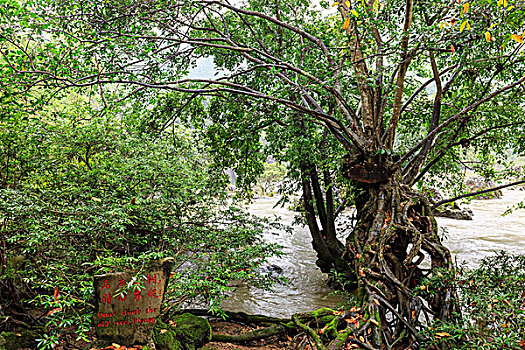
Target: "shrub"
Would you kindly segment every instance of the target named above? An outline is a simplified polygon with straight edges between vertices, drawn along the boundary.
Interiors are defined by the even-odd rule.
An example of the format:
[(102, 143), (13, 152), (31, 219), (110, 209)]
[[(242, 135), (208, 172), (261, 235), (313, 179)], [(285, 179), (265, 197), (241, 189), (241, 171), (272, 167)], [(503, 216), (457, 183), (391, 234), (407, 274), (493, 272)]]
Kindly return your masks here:
[[(231, 203), (226, 192), (227, 180), (221, 170), (213, 167), (197, 137), (188, 129), (175, 126), (168, 135), (143, 133), (123, 119), (92, 118), (83, 120), (63, 117), (46, 120), (13, 119), (0, 130), (0, 148), (4, 178), (0, 194), (0, 274), (0, 313), (26, 323), (43, 322), (46, 331), (41, 340), (41, 347), (52, 347), (63, 330), (74, 329), (79, 338), (85, 338), (91, 324), (90, 316), (93, 310), (92, 275), (141, 267), (146, 261), (171, 256), (176, 258), (174, 273), (166, 298), (168, 308), (176, 308), (189, 301), (200, 300), (216, 311), (220, 311), (220, 301), (231, 292), (230, 280), (240, 280), (266, 289), (272, 282), (271, 277), (259, 275), (258, 267), (268, 256), (278, 253), (277, 246), (261, 243), (260, 234), (266, 223), (252, 217)], [(12, 323), (1, 322), (0, 326), (6, 330), (13, 327)], [(41, 312), (37, 314), (26, 312), (28, 305)], [(16, 307), (21, 317), (11, 313)]]
[(525, 337), (525, 255), (512, 255), (501, 251), (498, 255), (486, 258), (482, 260), (479, 267), (475, 269), (460, 268), (455, 272), (444, 270), (427, 280), (417, 289), (418, 293), (432, 293), (446, 285), (453, 284), (458, 290), (460, 296), (461, 314), (455, 322), (433, 322), (428, 328), (424, 330), (423, 335), (429, 340), (425, 347), (441, 349), (445, 345), (450, 349), (522, 349)]

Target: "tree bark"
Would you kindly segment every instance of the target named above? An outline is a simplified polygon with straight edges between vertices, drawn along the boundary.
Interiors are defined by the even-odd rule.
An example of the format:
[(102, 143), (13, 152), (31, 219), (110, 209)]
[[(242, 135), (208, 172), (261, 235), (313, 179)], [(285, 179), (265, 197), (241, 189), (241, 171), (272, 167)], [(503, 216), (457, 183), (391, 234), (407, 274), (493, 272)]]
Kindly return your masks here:
[[(449, 319), (459, 314), (456, 304), (456, 293), (452, 290), (443, 288), (431, 296), (416, 295), (413, 290), (421, 285), (423, 279), (441, 268), (448, 269), (453, 268), (450, 252), (441, 243), (437, 233), (437, 225), (432, 213), (428, 200), (403, 184), (401, 170), (392, 166), (396, 162), (389, 157), (384, 156), (361, 160), (374, 165), (373, 169), (387, 169), (386, 174), (377, 174), (377, 182), (373, 176), (356, 181), (356, 172), (350, 172), (350, 178), (353, 182), (356, 211), (356, 223), (353, 230), (347, 234), (345, 249), (343, 256), (345, 264), (333, 265), (333, 272), (355, 276), (352, 286), (357, 290), (356, 306), (366, 322), (362, 323), (356, 333), (360, 333), (367, 343), (378, 349), (389, 349), (395, 343), (399, 346), (409, 347), (421, 342), (419, 331), (423, 328), (423, 320), (440, 319)], [(421, 263), (426, 260), (430, 268), (422, 268)], [(370, 332), (359, 332), (369, 327)], [(352, 163), (346, 169), (352, 168)]]

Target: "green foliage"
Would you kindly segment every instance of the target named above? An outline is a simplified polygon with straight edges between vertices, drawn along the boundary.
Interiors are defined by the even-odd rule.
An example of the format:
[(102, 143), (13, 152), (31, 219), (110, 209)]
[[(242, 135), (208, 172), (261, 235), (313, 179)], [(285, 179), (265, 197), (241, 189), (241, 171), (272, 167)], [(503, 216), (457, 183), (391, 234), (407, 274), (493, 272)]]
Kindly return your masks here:
[(433, 295), (438, 289), (453, 285), (458, 290), (460, 297), (461, 313), (461, 321), (456, 323), (441, 321), (434, 322), (421, 333), (430, 341), (425, 345), (428, 349), (431, 345), (441, 348), (441, 344), (446, 344), (451, 349), (478, 349), (482, 350), (495, 349), (521, 349), (520, 342), (524, 339), (525, 325), (525, 297), (524, 293), (525, 281), (525, 255), (511, 255), (501, 251), (498, 255), (483, 259), (478, 268), (474, 269), (461, 268), (456, 272), (445, 270), (438, 272), (416, 289), (416, 293)]
[[(333, 266), (351, 275), (352, 254), (348, 254), (356, 237), (366, 249), (368, 231), (382, 241), (382, 211), (368, 215), (380, 206), (371, 205), (342, 178), (343, 160), (353, 164), (368, 163), (393, 182), (392, 190), (428, 180), (426, 174), (445, 179), (442, 186), (460, 191), (462, 170), (469, 168), (487, 177), (497, 176), (497, 166), (509, 167), (504, 155), (509, 149), (523, 156), (525, 115), (522, 100), (525, 68), (522, 49), (525, 12), (518, 2), (497, 0), (451, 1), (370, 1), (321, 2), (322, 13), (308, 0), (287, 4), (250, 0), (233, 5), (223, 1), (139, 1), (7, 0), (0, 18), (0, 113), (13, 120), (67, 88), (93, 88), (90, 94), (104, 110), (97, 118), (56, 129), (60, 124), (47, 123), (28, 151), (16, 130), (5, 138), (4, 151), (8, 172), (3, 177), (4, 230), (20, 239), (8, 241), (18, 255), (26, 252), (32, 257), (26, 268), (35, 270), (27, 282), (50, 281), (45, 287), (49, 290), (67, 266), (60, 266), (42, 279), (34, 262), (47, 263), (54, 257), (49, 248), (59, 248), (58, 259), (75, 254), (71, 244), (95, 245), (85, 266), (92, 272), (137, 265), (144, 259), (179, 253), (182, 268), (195, 268), (197, 278), (179, 273), (175, 300), (205, 295), (216, 306), (216, 297), (225, 294), (230, 277), (251, 278), (259, 260), (273, 249), (254, 245), (257, 228), (239, 210), (225, 206), (223, 169), (232, 168), (238, 176), (235, 183), (247, 194), (263, 173), (268, 156), (289, 167), (283, 187), (284, 195), (303, 190), (305, 212), (320, 261), (327, 272)], [(107, 111), (128, 112), (121, 102), (131, 99), (134, 109), (155, 108), (130, 134), (127, 126), (99, 119)], [(352, 224), (336, 228), (336, 219), (348, 202), (355, 202), (361, 225), (367, 232), (354, 236)], [(194, 79), (187, 76), (201, 58), (213, 58), (215, 70), (211, 79)], [(196, 128), (206, 139), (179, 140), (188, 130), (176, 128), (176, 118)], [(153, 137), (151, 133), (164, 131), (172, 126), (172, 136)], [(388, 262), (376, 265), (383, 279)], [(175, 92), (169, 96), (156, 93), (160, 90)], [(51, 245), (57, 234), (63, 241)], [(398, 302), (400, 311), (410, 303)], [(371, 222), (379, 231), (369, 231)], [(150, 250), (153, 241), (160, 249)]]
[(259, 267), (269, 255), (278, 253), (276, 246), (262, 243), (259, 237), (266, 222), (253, 218), (230, 202), (226, 189), (228, 180), (220, 168), (214, 167), (202, 143), (190, 129), (172, 125), (170, 133), (154, 134), (142, 131), (140, 118), (118, 116), (80, 118), (79, 111), (72, 108), (59, 117), (46, 111), (34, 119), (14, 118), (0, 128), (0, 148), (3, 184), (0, 189), (0, 238), (7, 248), (0, 251), (0, 258), (10, 261), (15, 257), (23, 260), (0, 270), (1, 286), (11, 281), (21, 293), (23, 300), (18, 300), (46, 313), (46, 332), (40, 340), (42, 347), (51, 347), (61, 332), (73, 327), (81, 338), (85, 337), (91, 324), (90, 316), (93, 310), (92, 275), (132, 268), (140, 268), (149, 260), (171, 256), (177, 259), (166, 299), (172, 309), (191, 301), (205, 302), (213, 311), (220, 312), (222, 300), (233, 290), (232, 279), (267, 289), (274, 281), (258, 273)]
[(286, 165), (275, 162), (264, 164), (264, 172), (258, 177), (257, 182), (257, 187), (260, 194), (265, 195), (273, 195), (281, 186), (282, 180), (283, 182), (286, 175)]

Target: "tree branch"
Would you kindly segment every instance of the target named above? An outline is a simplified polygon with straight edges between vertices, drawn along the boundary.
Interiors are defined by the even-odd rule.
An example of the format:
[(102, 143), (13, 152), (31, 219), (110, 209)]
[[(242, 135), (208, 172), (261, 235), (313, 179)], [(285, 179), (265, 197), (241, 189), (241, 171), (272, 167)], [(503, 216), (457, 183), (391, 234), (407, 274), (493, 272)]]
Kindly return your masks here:
[(385, 145), (387, 149), (391, 149), (395, 138), (395, 134), (400, 115), (404, 84), (404, 80), (411, 60), (408, 53), (408, 46), (410, 35), (409, 31), (411, 26), (413, 14), (413, 0), (407, 0), (406, 2), (405, 19), (403, 31), (405, 32), (401, 42), (401, 61), (399, 64), (398, 76), (396, 82), (392, 115), (387, 132), (386, 133)]
[(478, 195), (495, 191), (509, 187), (515, 186), (517, 185), (524, 184), (525, 180), (522, 180), (508, 184), (495, 187), (488, 189), (470, 193), (447, 199), (442, 200), (433, 205), (431, 209), (433, 210), (442, 205), (448, 203), (456, 201), (456, 200), (471, 197)]
[(432, 138), (440, 131), (469, 112), (475, 109), (482, 104), (503, 92), (512, 88), (524, 82), (525, 82), (525, 77), (522, 78), (492, 93), (488, 96), (484, 98), (477, 101), (471, 105), (465, 108), (460, 112), (447, 120), (437, 127), (415, 146), (410, 150), (397, 162), (396, 162), (395, 166), (399, 166), (402, 164), (411, 156), (425, 144), (428, 140)]

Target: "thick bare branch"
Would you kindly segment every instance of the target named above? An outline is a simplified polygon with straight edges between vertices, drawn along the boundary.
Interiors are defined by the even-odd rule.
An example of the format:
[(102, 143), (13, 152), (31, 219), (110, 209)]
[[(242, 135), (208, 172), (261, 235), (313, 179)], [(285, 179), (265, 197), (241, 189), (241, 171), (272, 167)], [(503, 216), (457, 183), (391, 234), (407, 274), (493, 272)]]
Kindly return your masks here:
[[(429, 52), (429, 57), (436, 86), (436, 91), (432, 113), (432, 118), (428, 129), (428, 133), (431, 133), (438, 125), (441, 113), (443, 93), (443, 88), (434, 53), (431, 49)], [(431, 148), (432, 142), (434, 141), (434, 137), (428, 139), (417, 156), (403, 169), (403, 173), (406, 174), (404, 179), (405, 183), (412, 185), (415, 178), (425, 160), (426, 160)]]
[(411, 58), (408, 52), (408, 46), (410, 35), (409, 31), (411, 27), (413, 14), (413, 0), (407, 0), (406, 3), (404, 29), (404, 35), (401, 44), (401, 60), (399, 64), (398, 76), (397, 77), (394, 95), (393, 110), (388, 129), (386, 133), (385, 146), (390, 150), (393, 146), (393, 141), (394, 143), (396, 129), (398, 124), (401, 110), (404, 84), (406, 73), (410, 64)]

